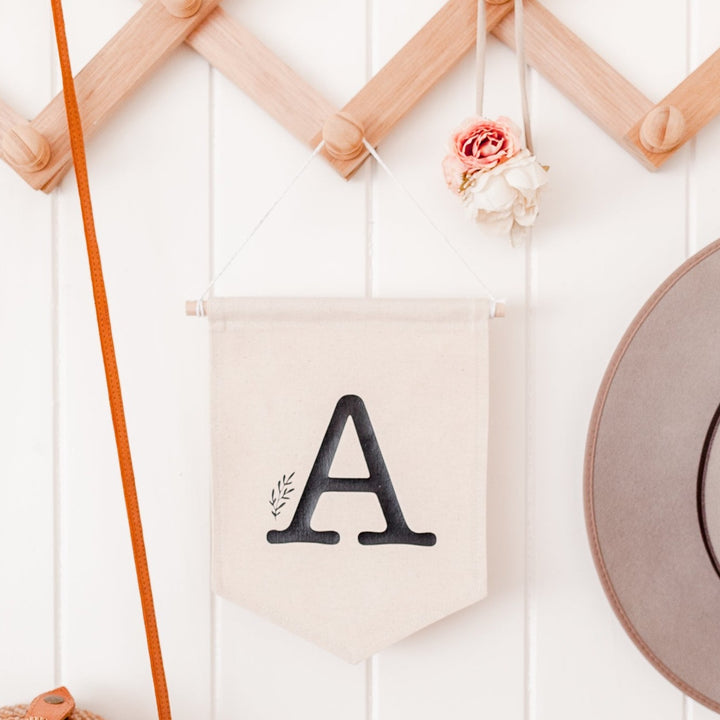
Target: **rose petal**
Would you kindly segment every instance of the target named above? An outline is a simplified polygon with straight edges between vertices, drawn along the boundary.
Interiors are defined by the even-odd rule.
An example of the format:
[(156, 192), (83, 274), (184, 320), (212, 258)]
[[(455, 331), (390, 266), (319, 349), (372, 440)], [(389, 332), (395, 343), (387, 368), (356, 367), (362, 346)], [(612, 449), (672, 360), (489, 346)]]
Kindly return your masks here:
[(479, 210), (475, 215), (476, 222), (482, 226), (484, 230), (491, 234), (500, 236), (507, 235), (510, 231), (514, 222), (512, 213), (486, 213)]
[(525, 191), (534, 191), (547, 183), (547, 174), (537, 162), (533, 158), (532, 162), (517, 166), (508, 167), (505, 173), (505, 177), (507, 181), (512, 187)]
[(523, 226), (528, 227), (533, 225), (537, 217), (539, 209), (537, 205), (532, 205), (525, 207), (519, 206), (513, 209), (513, 213), (516, 223)]
[(459, 193), (465, 178), (465, 166), (453, 155), (446, 155), (442, 163), (442, 166), (445, 180), (449, 188), (454, 192)]
[[(540, 188), (548, 182), (547, 173), (532, 154), (526, 149), (520, 149), (511, 157), (490, 168), (485, 168), (469, 173), (465, 172), (465, 184), (460, 195), (470, 215), (490, 233), (509, 236), (514, 246), (521, 243), (536, 220), (538, 213), (538, 199)], [(495, 137), (494, 130), (476, 138), (478, 143), (485, 143), (484, 150), (494, 147)]]
[(513, 224), (510, 231), (510, 237), (512, 248), (521, 247), (530, 236), (530, 231), (529, 227), (525, 227), (517, 224)]
[(520, 143), (516, 127), (506, 117), (500, 121), (494, 121), (484, 118), (476, 117), (467, 119), (451, 136), (451, 152), (464, 166), (467, 172), (490, 169), (514, 156), (520, 149)]
[(515, 190), (509, 186), (502, 174), (501, 175), (488, 176), (481, 192), (476, 192), (474, 186), (468, 189), (473, 195), (473, 201), (477, 207), (490, 212), (497, 212), (504, 211), (512, 207), (515, 200), (516, 194)]

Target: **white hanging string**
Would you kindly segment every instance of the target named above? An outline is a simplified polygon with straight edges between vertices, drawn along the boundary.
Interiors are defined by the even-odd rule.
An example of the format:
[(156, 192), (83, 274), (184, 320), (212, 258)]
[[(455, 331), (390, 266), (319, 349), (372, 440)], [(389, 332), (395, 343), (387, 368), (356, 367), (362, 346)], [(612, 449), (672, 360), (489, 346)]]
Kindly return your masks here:
[[(531, 154), (534, 154), (527, 86), (527, 66), (525, 56), (524, 29), (524, 0), (514, 0), (514, 30), (518, 77), (521, 100), (523, 131), (525, 145)], [(485, 74), (487, 39), (487, 17), (485, 0), (477, 0), (477, 24), (475, 68), (476, 74), (475, 92), (476, 96), (476, 112), (478, 116), (483, 116)], [(521, 243), (532, 238), (532, 228), (513, 225), (512, 231), (513, 245)]]
[[(307, 170), (313, 160), (323, 148), (325, 143), (321, 141), (300, 169), (271, 204), (226, 263), (210, 282), (196, 302), (196, 315), (201, 316), (205, 315), (204, 304), (215, 285), (232, 265), (240, 254), (262, 227), (273, 212)], [(525, 58), (524, 35), (524, 7), (523, 0), (514, 0), (515, 22), (515, 39), (522, 109), (524, 135), (527, 148), (532, 153), (533, 149), (527, 88), (527, 68)], [(488, 296), (491, 302), (490, 315), (494, 318), (498, 300), (483, 281), (408, 189), (390, 169), (367, 139), (362, 140), (368, 151), (393, 181), (406, 195), (476, 280)], [(478, 0), (477, 9), (476, 66), (476, 113), (482, 117), (483, 109), (486, 49), (487, 45), (486, 14), (485, 0)]]
[(485, 66), (487, 35), (487, 25), (485, 0), (478, 0), (477, 7), (476, 45), (475, 62), (476, 86), (476, 115), (483, 117), (483, 112)]
[(271, 204), (223, 267), (215, 276), (198, 299), (196, 305), (196, 314), (199, 316), (204, 316), (204, 301), (207, 300), (212, 289), (219, 280), (231, 266), (242, 251), (259, 231), (276, 208), (307, 170), (315, 157), (319, 154), (325, 144), (323, 139), (315, 148), (312, 153), (302, 166)]
[(490, 300), (490, 317), (494, 319), (497, 305), (500, 301), (496, 298), (487, 285), (479, 276), (445, 234), (434, 221), (422, 205), (410, 191), (394, 173), (380, 156), (374, 147), (364, 138), (363, 143), (368, 151), (379, 165), (415, 206), (440, 237), (459, 259), (462, 263), (483, 289)]
[[(514, 0), (514, 30), (516, 50), (517, 67), (520, 90), (524, 137), (526, 146), (530, 153), (534, 154), (527, 86), (527, 66), (525, 56), (524, 31), (524, 0)], [(532, 241), (532, 227), (526, 227), (514, 225), (511, 231), (514, 243), (520, 244)]]
[[(204, 301), (207, 300), (213, 287), (231, 266), (240, 254), (262, 227), (276, 208), (306, 171), (315, 157), (319, 154), (324, 146), (323, 140), (313, 151), (308, 159), (267, 209), (225, 264), (208, 285), (196, 302), (196, 315), (200, 317), (205, 315)], [(430, 216), (422, 205), (409, 190), (391, 170), (374, 148), (367, 140), (363, 139), (364, 146), (380, 166), (411, 201), (439, 236), (458, 258), (486, 293), (490, 301), (490, 317), (494, 319), (499, 301), (458, 250)]]
[(523, 125), (526, 147), (534, 155), (531, 127), (527, 85), (527, 66), (525, 56), (524, 31), (524, 0), (515, 0), (514, 5), (514, 22), (516, 53), (521, 99)]
[[(524, 29), (524, 0), (514, 0), (514, 28), (517, 64), (522, 113), (523, 128), (526, 147), (533, 154), (533, 147), (527, 85), (527, 66), (525, 56)], [(476, 97), (476, 115), (483, 116), (486, 54), (487, 42), (487, 20), (485, 0), (477, 0), (477, 26), (475, 67), (476, 77), (476, 85), (475, 89)]]

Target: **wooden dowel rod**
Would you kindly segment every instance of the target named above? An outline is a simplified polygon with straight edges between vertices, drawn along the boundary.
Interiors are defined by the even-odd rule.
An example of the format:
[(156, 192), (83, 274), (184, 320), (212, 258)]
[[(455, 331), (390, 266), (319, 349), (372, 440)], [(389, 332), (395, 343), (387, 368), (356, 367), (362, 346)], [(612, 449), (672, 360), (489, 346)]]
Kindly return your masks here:
[[(654, 169), (660, 167), (681, 145), (689, 140), (711, 120), (720, 114), (720, 49), (712, 55), (655, 106), (638, 118), (628, 131), (626, 139), (629, 144), (644, 161)], [(654, 152), (646, 147), (641, 138), (641, 131), (647, 115), (651, 112), (661, 110), (666, 108), (672, 108), (680, 113), (683, 122), (677, 137), (672, 138), (666, 151)]]
[[(185, 315), (188, 316), (200, 317), (202, 315), (198, 311), (198, 301), (194, 300), (188, 300), (185, 304)], [(206, 301), (202, 301), (203, 314), (205, 314), (207, 309), (207, 305)]]
[[(477, 0), (450, 0), (342, 109), (343, 113), (352, 118), (365, 129), (365, 136), (371, 145), (377, 146), (399, 122), (442, 77), (446, 75), (475, 44), (476, 32)], [(351, 159), (339, 159), (325, 153), (327, 159), (343, 177), (348, 178), (360, 167), (369, 154), (366, 149)], [(487, 28), (491, 29), (513, 10), (513, 2), (487, 5)], [(323, 136), (319, 127), (317, 134), (311, 143), (314, 148)]]
[(199, 53), (303, 143), (310, 145), (327, 118), (335, 112), (335, 107), (262, 43), (249, 31), (232, 18), (223, 9), (219, 8), (186, 39), (187, 44)]
[[(167, 56), (199, 25), (216, 6), (220, 0), (204, 0), (197, 13), (187, 18), (179, 18), (170, 14), (160, 0), (149, 0), (76, 76), (76, 84), (84, 131), (87, 137), (91, 136), (117, 107), (155, 68)], [(19, 172), (32, 187), (49, 192), (57, 185), (72, 163), (62, 93), (59, 93), (30, 125), (49, 140), (52, 158), (45, 169), (35, 173)]]
[[(630, 128), (652, 108), (653, 103), (536, 0), (526, 0), (525, 11), (525, 49), (528, 63), (535, 68), (604, 130), (625, 148), (630, 147), (625, 136)], [(508, 16), (494, 28), (493, 34), (506, 44), (514, 48), (514, 17)]]
[[(198, 312), (198, 301), (194, 300), (190, 300), (185, 302), (185, 315), (197, 317), (201, 316)], [(502, 302), (497, 302), (495, 308), (495, 314), (493, 317), (496, 319), (506, 317), (506, 305)], [(202, 300), (203, 316), (207, 313), (207, 302)]]

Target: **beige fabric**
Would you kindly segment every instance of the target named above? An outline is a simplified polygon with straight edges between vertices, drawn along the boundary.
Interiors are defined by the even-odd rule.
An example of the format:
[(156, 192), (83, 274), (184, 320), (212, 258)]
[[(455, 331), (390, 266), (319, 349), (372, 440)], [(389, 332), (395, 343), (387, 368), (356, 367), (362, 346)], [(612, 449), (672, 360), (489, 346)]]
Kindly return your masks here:
[[(698, 482), (703, 446), (720, 399), (720, 244), (715, 243), (690, 260), (661, 287), (634, 321), (614, 357), (600, 391), (590, 429), (586, 467), (587, 518), (593, 550), (603, 584), (628, 633), (658, 669), (686, 693), (720, 712), (720, 580), (704, 545), (698, 511)], [(705, 499), (712, 504), (717, 480), (716, 460), (711, 452), (709, 470), (710, 491)]]
[[(217, 593), (263, 615), (350, 661), (357, 661), (423, 627), (482, 598), (486, 592), (485, 499), (488, 415), (488, 301), (474, 300), (221, 299), (208, 303), (212, 340), (212, 434), (214, 478), (214, 586)], [(338, 544), (307, 542), (269, 543), (268, 532), (290, 527), (312, 470), (337, 405), (356, 412), (346, 424), (329, 475), (340, 478), (368, 477), (367, 465), (354, 426), (363, 421), (357, 400), (338, 401), (347, 396), (361, 398), (409, 531), (435, 535), (435, 544), (360, 544), (359, 534), (386, 530), (378, 494), (353, 490), (323, 492), (312, 517), (312, 530), (339, 532)], [(272, 502), (292, 473), (289, 498), (274, 519)], [(340, 486), (360, 487), (350, 478)]]

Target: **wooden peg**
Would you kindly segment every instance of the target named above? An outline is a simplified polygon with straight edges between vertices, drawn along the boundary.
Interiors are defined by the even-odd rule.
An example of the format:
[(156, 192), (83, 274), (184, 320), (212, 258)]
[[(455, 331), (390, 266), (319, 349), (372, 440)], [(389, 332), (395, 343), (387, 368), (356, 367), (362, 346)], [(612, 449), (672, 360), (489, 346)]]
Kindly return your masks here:
[(655, 108), (647, 114), (640, 128), (640, 141), (645, 149), (654, 153), (662, 153), (670, 151), (681, 144), (686, 130), (686, 125), (684, 117), (681, 111), (673, 105), (665, 104)]
[(185, 316), (192, 316), (201, 317), (205, 315), (207, 310), (207, 305), (206, 301), (200, 301), (202, 309), (202, 314), (198, 312), (199, 308), (199, 304), (197, 300), (188, 300), (185, 304)]
[(328, 154), (336, 160), (351, 160), (362, 154), (365, 149), (363, 141), (365, 135), (363, 126), (348, 113), (341, 111), (329, 117), (324, 124), (322, 135)]
[(5, 156), (13, 166), (19, 170), (27, 172), (36, 172), (47, 166), (51, 156), (51, 151), (49, 142), (43, 135), (29, 125), (25, 124), (18, 124), (9, 129), (3, 137), (2, 150)]
[(176, 17), (183, 18), (191, 17), (197, 13), (202, 5), (202, 0), (162, 0), (162, 2), (170, 14)]

